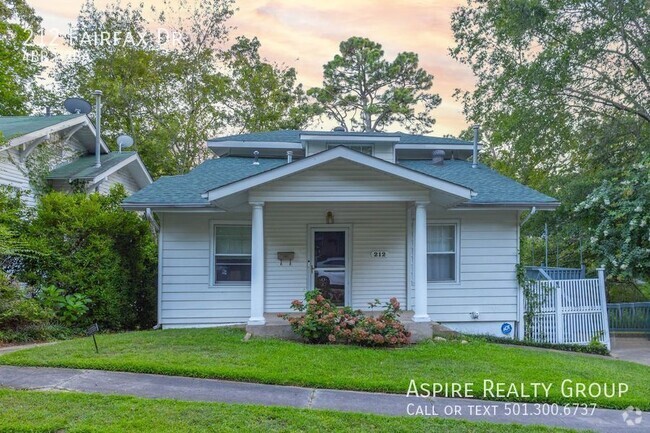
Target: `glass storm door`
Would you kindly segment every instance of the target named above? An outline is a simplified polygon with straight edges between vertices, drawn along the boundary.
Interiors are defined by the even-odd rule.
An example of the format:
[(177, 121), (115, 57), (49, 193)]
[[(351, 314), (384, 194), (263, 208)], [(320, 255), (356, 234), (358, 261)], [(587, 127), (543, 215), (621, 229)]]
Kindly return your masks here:
[(314, 229), (312, 232), (313, 239), (312, 264), (313, 279), (314, 287), (320, 290), (323, 295), (333, 303), (338, 306), (342, 306), (346, 305), (346, 292), (348, 276), (346, 254), (347, 231), (338, 229), (334, 230), (328, 230)]

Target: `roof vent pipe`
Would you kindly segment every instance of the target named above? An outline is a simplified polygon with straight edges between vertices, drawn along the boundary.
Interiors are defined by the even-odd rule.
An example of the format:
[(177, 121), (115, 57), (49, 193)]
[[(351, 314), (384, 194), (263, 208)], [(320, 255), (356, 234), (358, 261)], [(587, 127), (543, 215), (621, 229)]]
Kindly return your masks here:
[(478, 164), (477, 162), (478, 158), (478, 141), (480, 125), (476, 124), (472, 127), (474, 131), (473, 148), (473, 155), (472, 168), (477, 168)]
[(439, 150), (434, 150), (432, 153), (432, 161), (433, 165), (440, 166), (444, 165), (445, 152), (444, 150), (438, 149)]
[(291, 163), (293, 159), (293, 151), (287, 151), (287, 163)]
[(258, 152), (257, 150), (253, 152), (254, 158), (253, 165), (259, 165), (259, 159), (258, 161), (259, 155), (259, 150)]
[(95, 132), (96, 135), (95, 140), (95, 167), (101, 167), (101, 150), (100, 146), (101, 136), (101, 101), (102, 91), (96, 90), (93, 92), (96, 97), (96, 114), (95, 119), (96, 123)]

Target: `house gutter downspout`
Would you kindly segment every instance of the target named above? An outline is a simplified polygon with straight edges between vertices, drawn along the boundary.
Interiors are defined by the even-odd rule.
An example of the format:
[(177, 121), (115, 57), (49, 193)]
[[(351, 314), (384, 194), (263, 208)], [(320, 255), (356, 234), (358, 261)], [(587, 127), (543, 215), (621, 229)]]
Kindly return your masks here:
[(537, 208), (534, 206), (533, 205), (530, 212), (522, 222), (521, 221), (520, 227), (521, 227), (537, 212)]
[(150, 208), (146, 208), (145, 213), (145, 215), (147, 219), (151, 225), (154, 231), (154, 235), (159, 232), (160, 228), (153, 215), (153, 213)]
[(151, 208), (145, 208), (145, 215), (151, 226), (154, 237), (157, 237), (158, 249), (158, 270), (157, 305), (157, 322), (153, 329), (157, 330), (162, 328), (161, 318), (162, 304), (161, 292), (162, 274), (162, 232), (153, 215)]

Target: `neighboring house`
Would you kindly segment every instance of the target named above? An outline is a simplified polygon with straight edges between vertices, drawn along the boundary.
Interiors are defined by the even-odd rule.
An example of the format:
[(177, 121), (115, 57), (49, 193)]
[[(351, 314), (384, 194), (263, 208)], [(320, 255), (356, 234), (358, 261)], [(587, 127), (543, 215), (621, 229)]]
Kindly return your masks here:
[(154, 211), (160, 218), (159, 257), (159, 322), (164, 328), (211, 326), (230, 323), (266, 324), (279, 312), (287, 312), (293, 299), (302, 299), (306, 290), (318, 287), (337, 304), (364, 309), (377, 298), (384, 302), (396, 296), (413, 322), (437, 321), (464, 332), (501, 334), (504, 323), (517, 330), (524, 314), (516, 274), (519, 252), (520, 212), (533, 209), (552, 210), (560, 204), (554, 199), (513, 181), (480, 164), (472, 168), (473, 143), (454, 139), (403, 134), (294, 131), (279, 131), (231, 136), (207, 141), (218, 158), (208, 160), (186, 175), (164, 177), (123, 201), (126, 209)]
[(0, 130), (2, 137), (0, 144), (0, 185), (7, 185), (20, 189), (27, 204), (34, 205), (36, 195), (50, 187), (56, 190), (68, 191), (77, 190), (107, 192), (114, 183), (124, 184), (127, 193), (131, 194), (152, 183), (151, 178), (138, 155), (134, 152), (110, 152), (105, 143), (101, 141), (100, 167), (95, 167), (95, 128), (85, 114), (77, 115), (45, 116), (10, 116), (0, 117)]

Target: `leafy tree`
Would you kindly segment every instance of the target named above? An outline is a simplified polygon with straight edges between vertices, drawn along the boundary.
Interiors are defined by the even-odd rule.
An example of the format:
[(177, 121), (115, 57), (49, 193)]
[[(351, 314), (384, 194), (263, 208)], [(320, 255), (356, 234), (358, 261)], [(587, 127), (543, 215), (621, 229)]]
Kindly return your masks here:
[[(531, 236), (538, 239), (546, 222), (551, 230), (551, 263), (573, 266), (578, 264), (577, 251), (581, 240), (585, 246), (595, 222), (586, 212), (573, 212), (605, 180), (626, 177), (626, 169), (643, 158), (643, 151), (650, 146), (650, 123), (648, 113), (650, 66), (650, 16), (646, 1), (584, 0), (472, 0), (451, 15), (456, 45), (450, 49), (451, 57), (471, 67), (477, 79), (475, 90), (455, 92), (463, 103), (466, 118), (473, 123), (480, 123), (484, 132), (482, 160), (502, 172), (558, 198), (563, 204), (556, 212), (536, 214), (522, 230), (522, 239)], [(604, 252), (591, 248), (584, 251), (585, 261), (593, 266), (602, 263)], [(610, 255), (626, 248), (613, 242), (606, 245)], [(537, 245), (536, 260), (543, 255), (543, 242), (528, 242)], [(533, 255), (522, 245), (522, 257)]]
[(308, 93), (320, 104), (322, 112), (346, 129), (365, 131), (381, 131), (393, 124), (398, 123), (413, 132), (428, 132), (436, 121), (430, 112), (442, 102), (439, 95), (431, 93), (433, 76), (419, 66), (418, 54), (411, 52), (400, 52), (392, 62), (385, 59), (381, 45), (366, 38), (352, 37), (340, 43), (340, 52), (324, 66), (324, 79), (322, 87), (309, 89)]
[(5, 0), (0, 3), (0, 115), (26, 115), (34, 105), (34, 98), (36, 86), (36, 79), (43, 69), (42, 60), (49, 56), (48, 51), (35, 44), (34, 40), (41, 29), (41, 18), (36, 15), (34, 9), (28, 5), (25, 0)]
[(259, 55), (260, 41), (256, 38), (250, 39), (242, 36), (237, 38), (236, 43), (223, 53), (224, 62), (230, 76), (227, 94), (223, 102), (226, 107), (226, 118), (229, 127), (238, 128), (238, 133), (284, 129), (303, 129), (316, 113), (315, 107), (307, 102), (307, 98), (301, 84), (297, 83), (296, 69), (270, 63)]
[(627, 167), (617, 176), (604, 181), (581, 203), (576, 207), (575, 211), (587, 225), (590, 237), (589, 247), (606, 266), (611, 274), (622, 279), (643, 278), (647, 280), (650, 276), (650, 154), (646, 154), (642, 160)]
[(647, 102), (650, 98), (650, 17), (646, 1), (588, 0), (475, 0), (455, 11), (452, 16), (452, 24), (456, 45), (450, 51), (453, 58), (470, 66), (477, 78), (476, 90), (456, 93), (463, 100), (466, 117), (489, 130), (491, 152), (521, 178), (534, 172), (533, 179), (543, 185), (545, 180), (540, 174), (562, 175), (603, 167), (603, 160), (625, 163), (635, 160), (645, 141), (631, 135), (632, 130), (647, 137), (650, 120)]
[[(224, 40), (227, 30), (224, 23), (232, 14), (230, 0), (215, 0), (200, 2), (188, 9), (165, 2), (154, 19), (148, 18), (144, 5), (123, 7), (116, 1), (102, 10), (97, 9), (92, 1), (88, 0), (81, 9), (72, 37), (68, 42), (74, 50), (74, 55), (58, 64), (55, 76), (64, 93), (92, 98), (92, 90), (102, 89), (104, 106), (103, 131), (111, 144), (119, 133), (128, 133), (134, 137), (136, 146), (148, 168), (154, 176), (185, 173), (207, 156), (204, 139), (215, 133), (221, 122), (221, 111), (218, 102), (224, 91), (225, 79), (217, 70), (217, 54), (214, 48)], [(132, 35), (131, 42), (123, 36), (120, 43), (95, 45), (82, 36), (106, 31), (110, 34)], [(155, 33), (147, 29), (155, 27), (168, 28), (168, 33)]]

